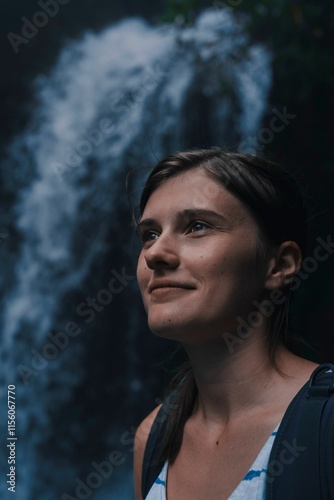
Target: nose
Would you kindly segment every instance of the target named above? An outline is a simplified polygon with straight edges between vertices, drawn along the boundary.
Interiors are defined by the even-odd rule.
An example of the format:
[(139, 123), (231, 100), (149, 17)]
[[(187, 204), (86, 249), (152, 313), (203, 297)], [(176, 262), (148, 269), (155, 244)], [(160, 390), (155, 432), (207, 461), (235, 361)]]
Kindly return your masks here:
[(179, 263), (179, 255), (177, 245), (175, 241), (169, 236), (171, 235), (160, 235), (154, 243), (145, 251), (144, 256), (147, 266), (152, 270), (158, 270), (166, 268), (170, 268), (172, 269), (178, 267)]

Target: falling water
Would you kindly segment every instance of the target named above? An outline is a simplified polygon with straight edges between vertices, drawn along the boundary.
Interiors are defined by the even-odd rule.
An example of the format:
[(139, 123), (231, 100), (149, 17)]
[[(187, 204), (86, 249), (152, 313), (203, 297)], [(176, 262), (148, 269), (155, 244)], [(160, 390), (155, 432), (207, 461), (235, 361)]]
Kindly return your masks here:
[[(263, 46), (250, 43), (242, 24), (230, 10), (221, 8), (204, 11), (191, 28), (174, 25), (151, 26), (140, 19), (126, 19), (98, 34), (87, 32), (80, 40), (66, 45), (50, 75), (37, 78), (35, 93), (35, 108), (25, 132), (13, 141), (5, 168), (7, 191), (14, 193), (17, 200), (11, 214), (17, 240), (17, 253), (11, 263), (12, 278), (2, 305), (1, 363), (3, 367), (2, 388), (15, 383), (17, 394), (17, 467), (18, 473), (17, 496), (20, 500), (57, 499), (64, 492), (74, 492), (76, 478), (83, 469), (66, 455), (75, 447), (76, 425), (61, 446), (56, 460), (53, 455), (54, 450), (44, 449), (54, 433), (54, 414), (64, 412), (63, 421), (81, 420), (76, 433), (83, 432), (85, 417), (65, 413), (74, 392), (83, 385), (85, 370), (84, 361), (88, 348), (82, 336), (78, 336), (46, 363), (37, 355), (33, 369), (31, 358), (50, 342), (48, 335), (74, 319), (81, 329), (83, 320), (76, 312), (76, 296), (108, 249), (119, 255), (118, 273), (128, 263), (121, 256), (131, 254), (131, 249), (118, 248), (117, 233), (120, 215), (125, 206), (124, 181), (126, 172), (135, 167), (151, 164), (167, 153), (193, 146), (214, 145), (236, 147), (258, 131), (266, 108), (271, 79), (270, 54)], [(125, 340), (129, 367), (126, 384), (138, 390), (141, 381), (135, 379), (136, 352), (134, 345), (139, 330), (137, 308), (133, 306), (129, 329)], [(89, 498), (121, 498), (120, 487), (124, 497), (129, 499), (129, 460), (114, 483), (102, 484)], [(103, 288), (105, 271), (100, 268), (96, 282)], [(110, 441), (122, 423), (110, 424)], [(7, 470), (6, 456), (2, 456), (3, 470)], [(128, 402), (123, 395), (124, 412)], [(94, 435), (89, 438), (94, 447)], [(116, 389), (120, 382), (114, 379)]]

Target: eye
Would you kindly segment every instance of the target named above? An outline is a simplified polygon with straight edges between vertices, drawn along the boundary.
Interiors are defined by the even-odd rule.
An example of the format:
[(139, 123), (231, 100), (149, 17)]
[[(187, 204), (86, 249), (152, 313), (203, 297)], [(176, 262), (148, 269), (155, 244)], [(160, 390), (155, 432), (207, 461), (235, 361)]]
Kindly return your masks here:
[(209, 228), (210, 226), (207, 224), (201, 221), (193, 221), (189, 226), (190, 231), (193, 232), (197, 232), (202, 231)]
[(156, 231), (150, 230), (149, 230), (140, 234), (140, 238), (143, 245), (144, 244), (151, 241), (155, 241), (158, 237), (159, 235)]

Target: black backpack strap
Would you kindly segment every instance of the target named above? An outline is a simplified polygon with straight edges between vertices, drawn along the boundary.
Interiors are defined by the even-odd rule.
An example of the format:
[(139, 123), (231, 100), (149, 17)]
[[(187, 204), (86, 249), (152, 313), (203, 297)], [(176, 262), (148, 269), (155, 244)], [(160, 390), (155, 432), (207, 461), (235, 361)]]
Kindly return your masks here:
[(268, 472), (266, 480), (266, 500), (293, 500), (297, 499), (310, 500), (334, 500), (334, 462), (334, 364), (325, 364), (318, 367), (313, 373), (308, 383), (304, 385), (290, 404), (283, 418), (273, 445), (268, 465)]
[(321, 477), (322, 481), (322, 490), (323, 498), (328, 499), (334, 499), (334, 367), (333, 365), (331, 374), (327, 373), (323, 373), (323, 382), (325, 381), (324, 377), (327, 376), (327, 389), (324, 383), (323, 390), (326, 398), (326, 392), (330, 393), (323, 414), (321, 426), (320, 443), (321, 447), (320, 452), (320, 468), (322, 475)]
[(161, 471), (164, 464), (156, 461), (166, 429), (169, 415), (173, 407), (173, 404), (177, 394), (177, 387), (167, 396), (157, 414), (151, 428), (146, 445), (144, 454), (142, 474), (142, 497), (145, 499), (153, 484)]

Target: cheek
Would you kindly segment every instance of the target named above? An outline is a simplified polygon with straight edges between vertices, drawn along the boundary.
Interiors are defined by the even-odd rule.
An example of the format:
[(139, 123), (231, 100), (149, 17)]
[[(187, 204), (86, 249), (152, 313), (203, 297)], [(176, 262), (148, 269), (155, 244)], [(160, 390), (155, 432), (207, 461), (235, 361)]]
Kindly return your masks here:
[(137, 265), (137, 272), (136, 270), (137, 279), (139, 286), (142, 292), (145, 282), (145, 276), (147, 273), (148, 269), (144, 257), (140, 254)]
[(147, 276), (149, 270), (146, 264), (146, 261), (140, 254), (137, 265), (137, 270), (136, 272), (138, 285), (140, 290), (144, 307), (147, 313), (147, 293), (144, 291), (147, 290), (147, 285), (149, 280)]
[(241, 292), (250, 285), (255, 284), (254, 280), (259, 277), (256, 271), (256, 258), (255, 253), (251, 248), (247, 251), (237, 252), (235, 246), (224, 253), (225, 255), (218, 259), (208, 255), (202, 258), (200, 263), (200, 279), (210, 287), (228, 290), (239, 288)]
[(138, 283), (141, 293), (143, 293), (144, 289), (148, 282), (149, 278), (149, 269), (147, 266), (146, 260), (144, 258), (142, 254), (140, 254), (138, 259), (137, 268), (137, 279)]

